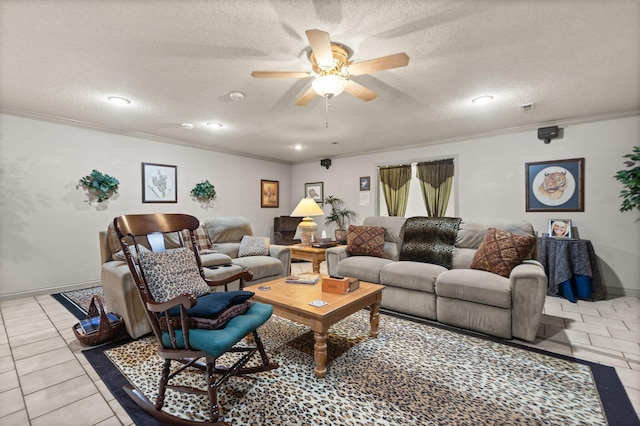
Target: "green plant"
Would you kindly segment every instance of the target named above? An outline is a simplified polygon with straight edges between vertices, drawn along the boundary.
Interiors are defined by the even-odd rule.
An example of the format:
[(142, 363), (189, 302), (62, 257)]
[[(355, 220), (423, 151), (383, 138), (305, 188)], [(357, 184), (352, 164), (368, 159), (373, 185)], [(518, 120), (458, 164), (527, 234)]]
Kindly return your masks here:
[(90, 174), (80, 179), (79, 184), (81, 186), (88, 192), (93, 193), (97, 196), (97, 202), (100, 203), (110, 198), (113, 193), (116, 193), (119, 186), (119, 180), (106, 174), (104, 174), (94, 169)]
[(200, 183), (196, 184), (194, 188), (190, 192), (191, 196), (201, 201), (213, 201), (216, 197), (216, 191), (214, 186), (207, 180)]
[(634, 146), (632, 153), (623, 156), (623, 158), (629, 158), (625, 163), (629, 169), (621, 170), (616, 173), (615, 178), (617, 180), (623, 184), (624, 188), (620, 193), (620, 196), (623, 200), (620, 208), (620, 212), (630, 211), (634, 209), (640, 211), (640, 146)]
[(343, 207), (344, 201), (329, 194), (323, 201), (323, 205), (327, 205), (331, 206), (331, 213), (325, 217), (325, 224), (328, 225), (335, 223), (339, 230), (344, 230), (351, 220), (356, 216), (356, 212), (345, 207)]

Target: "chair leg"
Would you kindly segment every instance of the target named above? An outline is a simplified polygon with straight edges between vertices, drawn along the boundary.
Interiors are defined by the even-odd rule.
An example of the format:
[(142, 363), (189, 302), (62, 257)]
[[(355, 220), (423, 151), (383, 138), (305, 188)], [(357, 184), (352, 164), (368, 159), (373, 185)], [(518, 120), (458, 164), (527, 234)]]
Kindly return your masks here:
[(156, 410), (161, 410), (164, 404), (165, 395), (168, 382), (169, 378), (170, 370), (171, 359), (165, 359), (163, 364), (160, 381), (159, 380), (158, 394), (155, 405)]
[(210, 418), (211, 422), (217, 422), (219, 419), (220, 412), (219, 414), (218, 397), (218, 384), (216, 383), (215, 372), (215, 360), (211, 361), (207, 360), (206, 367), (206, 375), (207, 389), (209, 400), (209, 410)]

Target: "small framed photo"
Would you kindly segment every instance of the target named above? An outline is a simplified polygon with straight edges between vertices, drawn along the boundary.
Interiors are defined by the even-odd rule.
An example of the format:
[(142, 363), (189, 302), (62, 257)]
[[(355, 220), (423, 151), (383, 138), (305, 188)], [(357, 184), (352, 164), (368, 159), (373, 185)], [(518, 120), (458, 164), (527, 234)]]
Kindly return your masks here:
[(584, 212), (584, 158), (571, 159), (526, 163), (526, 212), (544, 211), (549, 212), (555, 211), (563, 212)]
[(318, 203), (322, 203), (324, 198), (323, 195), (323, 182), (316, 182), (312, 183), (305, 183), (305, 198), (310, 198), (314, 199)]
[(548, 226), (548, 233), (549, 237), (558, 238), (572, 238), (572, 223), (570, 219), (550, 219)]
[(261, 203), (261, 207), (266, 208), (279, 208), (279, 181), (265, 180), (261, 180), (261, 191), (260, 195)]
[(149, 163), (142, 162), (142, 203), (177, 203), (177, 166)]
[(360, 177), (360, 185), (359, 187), (360, 191), (370, 191), (370, 176), (365, 176), (367, 177)]

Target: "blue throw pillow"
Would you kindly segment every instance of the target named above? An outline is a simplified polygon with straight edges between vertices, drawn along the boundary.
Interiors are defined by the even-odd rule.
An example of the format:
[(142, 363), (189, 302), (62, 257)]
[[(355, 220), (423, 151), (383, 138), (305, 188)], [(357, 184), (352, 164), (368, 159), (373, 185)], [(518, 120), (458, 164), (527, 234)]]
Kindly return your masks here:
[[(253, 297), (255, 293), (247, 291), (242, 291), (214, 292), (198, 297), (197, 304), (193, 307), (187, 310), (188, 317), (211, 318), (215, 318), (228, 308), (235, 305), (240, 304)], [(171, 316), (180, 316), (179, 305), (168, 310)]]

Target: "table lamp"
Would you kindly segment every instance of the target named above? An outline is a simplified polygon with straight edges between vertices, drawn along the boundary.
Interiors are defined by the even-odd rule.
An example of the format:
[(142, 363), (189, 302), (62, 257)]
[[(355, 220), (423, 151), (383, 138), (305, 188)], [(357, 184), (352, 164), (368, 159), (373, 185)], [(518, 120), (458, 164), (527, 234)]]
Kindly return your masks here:
[(294, 210), (290, 215), (292, 217), (304, 217), (298, 226), (298, 231), (301, 237), (301, 243), (306, 246), (311, 246), (311, 238), (317, 233), (317, 225), (310, 216), (319, 216), (324, 215), (324, 211), (319, 207), (314, 199), (310, 198), (303, 198), (298, 204)]

